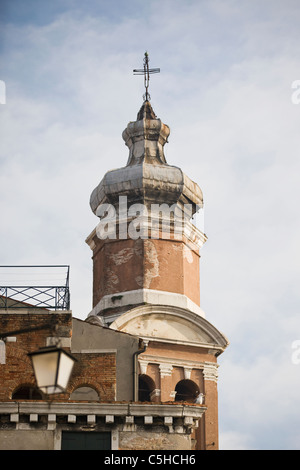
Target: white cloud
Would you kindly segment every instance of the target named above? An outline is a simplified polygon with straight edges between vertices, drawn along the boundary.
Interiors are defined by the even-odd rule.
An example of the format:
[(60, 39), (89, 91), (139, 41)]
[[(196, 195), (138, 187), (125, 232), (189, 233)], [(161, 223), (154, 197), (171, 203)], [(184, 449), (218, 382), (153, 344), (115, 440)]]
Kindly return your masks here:
[(251, 435), (242, 434), (242, 432), (228, 431), (220, 432), (219, 441), (219, 446), (220, 450), (254, 450), (251, 446)]
[[(1, 107), (1, 162), (0, 185), (2, 231), (1, 264), (71, 263), (71, 302), (75, 317), (85, 318), (91, 306), (91, 253), (84, 240), (97, 223), (89, 207), (89, 195), (107, 170), (126, 165), (128, 152), (120, 136), (129, 120), (134, 120), (142, 102), (143, 84), (141, 77), (132, 76), (132, 69), (141, 66), (144, 50), (149, 49), (151, 65), (161, 68), (161, 74), (150, 79), (150, 90), (154, 111), (172, 130), (166, 150), (168, 164), (180, 166), (204, 190), (205, 212), (204, 227), (208, 237), (201, 256), (201, 299), (207, 318), (229, 337), (230, 347), (220, 359), (220, 400), (221, 442), (224, 448), (258, 448), (262, 445), (273, 445), (260, 437), (268, 425), (279, 431), (285, 429), (287, 434), (299, 387), (295, 365), (290, 364), (290, 343), (298, 338), (299, 219), (298, 214), (299, 186), (299, 131), (300, 107), (291, 103), (292, 82), (300, 78), (296, 47), (299, 37), (299, 7), (297, 2), (242, 2), (189, 2), (151, 1), (132, 17), (122, 16), (115, 22), (90, 10), (80, 15), (80, 8), (66, 11), (49, 22), (11, 25), (6, 27), (3, 58), (7, 97), (6, 104)], [(284, 391), (284, 400), (278, 402), (283, 383), (288, 384)], [(297, 446), (296, 434), (292, 431), (290, 442)]]

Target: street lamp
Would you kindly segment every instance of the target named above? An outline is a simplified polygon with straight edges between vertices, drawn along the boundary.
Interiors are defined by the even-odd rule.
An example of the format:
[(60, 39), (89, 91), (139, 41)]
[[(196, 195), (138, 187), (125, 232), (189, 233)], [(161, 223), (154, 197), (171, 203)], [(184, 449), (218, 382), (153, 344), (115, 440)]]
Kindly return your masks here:
[[(76, 359), (70, 354), (59, 347), (51, 345), (47, 347), (41, 348), (38, 351), (27, 353), (31, 360), (37, 384), (39, 389), (46, 394), (51, 394), (62, 393), (66, 390)], [(5, 340), (6, 337), (13, 336), (30, 332), (54, 328), (52, 324), (45, 324), (39, 326), (26, 328), (18, 330), (11, 331), (4, 333), (0, 333), (0, 340)]]
[(40, 350), (28, 354), (32, 362), (38, 388), (47, 395), (52, 394), (63, 393), (66, 389), (76, 360), (72, 355), (60, 348), (55, 346), (49, 346), (39, 349)]

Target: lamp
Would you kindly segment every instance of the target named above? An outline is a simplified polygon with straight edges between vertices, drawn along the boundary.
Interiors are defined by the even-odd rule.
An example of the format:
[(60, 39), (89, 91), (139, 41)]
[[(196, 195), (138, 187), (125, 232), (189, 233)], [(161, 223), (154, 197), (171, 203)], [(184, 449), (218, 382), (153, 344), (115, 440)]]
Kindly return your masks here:
[[(27, 354), (31, 359), (38, 387), (43, 392), (47, 394), (52, 394), (61, 393), (65, 391), (67, 387), (69, 379), (71, 375), (74, 364), (77, 360), (70, 354), (59, 347), (51, 345), (47, 347), (41, 348), (37, 351), (29, 353)], [(3, 333), (0, 332), (0, 340), (4, 340), (8, 337), (41, 330), (53, 329), (53, 323), (30, 327)]]
[(47, 394), (52, 394), (61, 393), (65, 391), (67, 387), (69, 379), (71, 375), (74, 364), (76, 360), (72, 355), (60, 348), (55, 346), (50, 346), (39, 349), (40, 350), (27, 354), (31, 359), (38, 387), (41, 391)]

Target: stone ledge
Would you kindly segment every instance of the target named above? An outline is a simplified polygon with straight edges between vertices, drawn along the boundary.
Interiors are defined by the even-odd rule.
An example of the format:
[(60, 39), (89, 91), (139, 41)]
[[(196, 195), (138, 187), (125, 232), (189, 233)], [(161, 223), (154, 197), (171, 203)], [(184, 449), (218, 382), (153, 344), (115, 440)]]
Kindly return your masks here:
[(120, 402), (112, 402), (90, 403), (72, 402), (68, 403), (64, 402), (50, 402), (28, 401), (24, 402), (21, 401), (17, 402), (0, 402), (0, 414), (10, 414), (14, 413), (25, 414), (35, 414), (78, 415), (94, 415), (135, 416), (151, 415), (160, 416), (174, 416), (181, 417), (190, 415), (193, 416), (197, 415), (201, 416), (206, 409), (206, 406), (193, 404), (170, 402), (164, 403)]
[(134, 431), (137, 425), (145, 425), (148, 427), (161, 425), (168, 428), (169, 432), (176, 433), (188, 432), (192, 428), (197, 428), (199, 420), (205, 412), (206, 407), (185, 404), (117, 403), (60, 403), (22, 402), (14, 403), (2, 402), (0, 405), (0, 415), (10, 415), (10, 421), (17, 424), (21, 415), (27, 415), (32, 426), (39, 422), (39, 416), (47, 416), (48, 428), (54, 430), (60, 417), (65, 416), (68, 424), (76, 424), (78, 416), (85, 416), (87, 424), (101, 422), (107, 425), (116, 425), (121, 424), (126, 431)]

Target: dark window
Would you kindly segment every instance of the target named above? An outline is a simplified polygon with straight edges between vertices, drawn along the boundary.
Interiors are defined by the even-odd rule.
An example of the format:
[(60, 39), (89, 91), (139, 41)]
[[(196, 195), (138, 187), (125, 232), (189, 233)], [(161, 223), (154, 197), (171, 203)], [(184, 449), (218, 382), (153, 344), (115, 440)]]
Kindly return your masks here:
[(148, 376), (145, 374), (143, 374), (139, 376), (139, 401), (143, 402), (147, 401), (151, 401), (151, 394), (152, 392), (155, 388), (155, 384), (153, 380)]
[(62, 440), (61, 449), (64, 450), (111, 450), (111, 432), (72, 432), (62, 431)]
[(43, 398), (42, 394), (37, 388), (28, 386), (20, 386), (12, 395), (12, 399), (33, 400), (42, 400)]
[(185, 401), (187, 402), (194, 403), (198, 396), (200, 392), (199, 387), (196, 383), (191, 380), (185, 379), (187, 380), (182, 380), (178, 382), (175, 388), (176, 393), (177, 392), (175, 397), (175, 401)]

